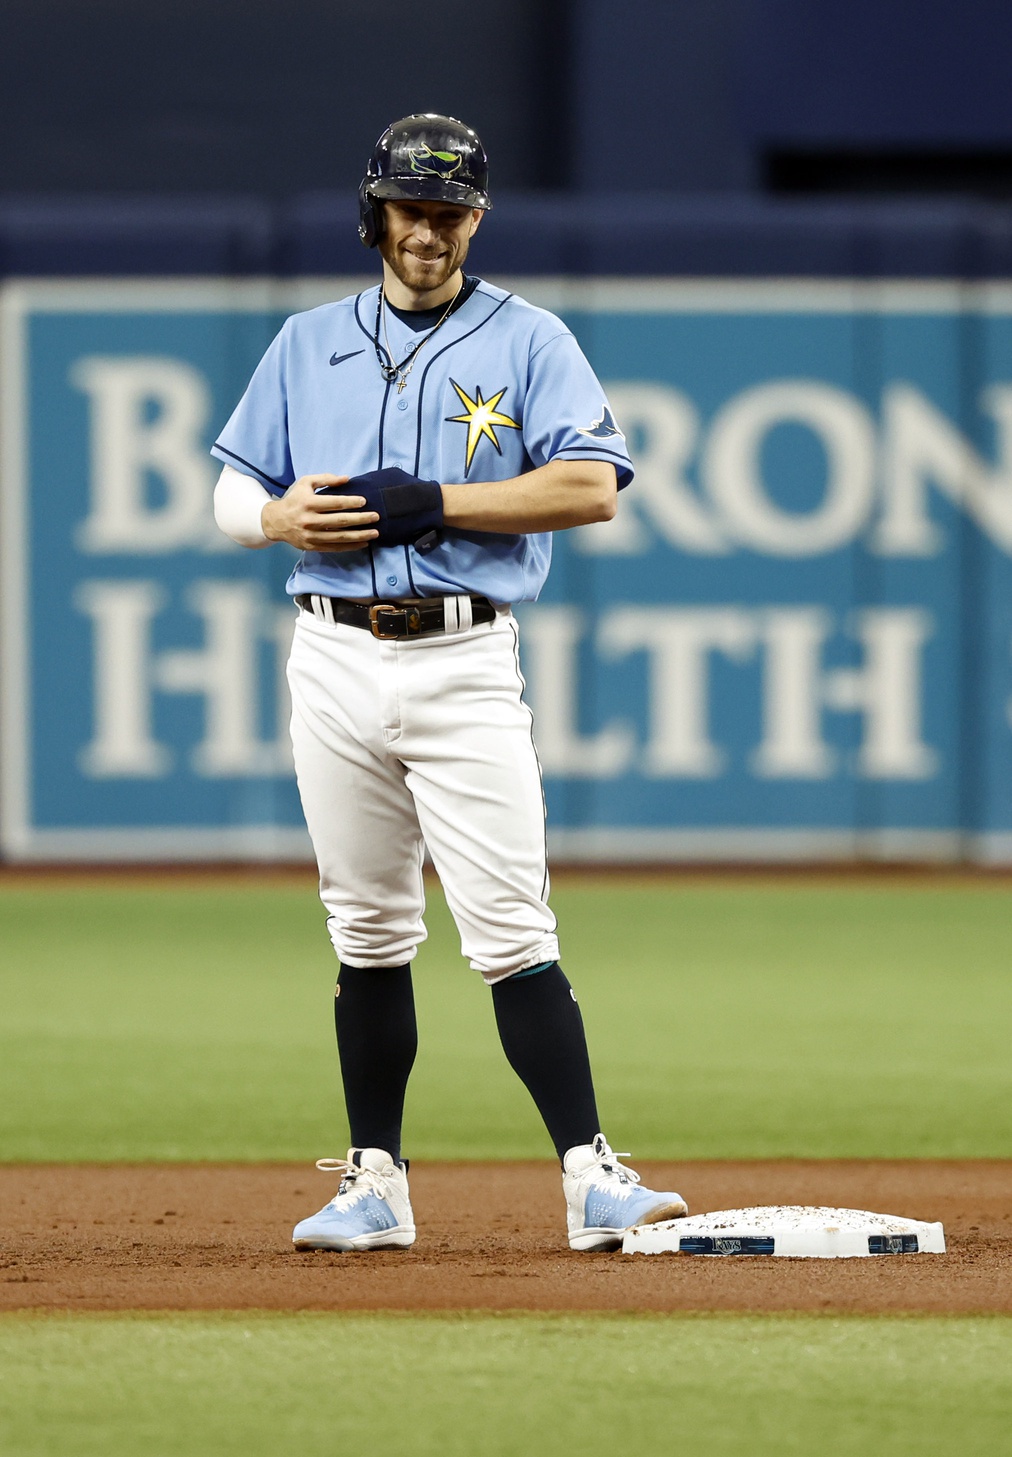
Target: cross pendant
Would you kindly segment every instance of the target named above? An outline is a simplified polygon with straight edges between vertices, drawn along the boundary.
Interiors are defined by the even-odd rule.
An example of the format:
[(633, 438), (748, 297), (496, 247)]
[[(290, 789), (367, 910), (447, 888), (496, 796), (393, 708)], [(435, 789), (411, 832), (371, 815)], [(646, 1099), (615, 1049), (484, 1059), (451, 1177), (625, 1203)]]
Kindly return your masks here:
[(407, 377), (403, 376), (399, 379), (397, 386), (397, 390), (399, 394), (403, 392), (406, 387), (407, 381)]

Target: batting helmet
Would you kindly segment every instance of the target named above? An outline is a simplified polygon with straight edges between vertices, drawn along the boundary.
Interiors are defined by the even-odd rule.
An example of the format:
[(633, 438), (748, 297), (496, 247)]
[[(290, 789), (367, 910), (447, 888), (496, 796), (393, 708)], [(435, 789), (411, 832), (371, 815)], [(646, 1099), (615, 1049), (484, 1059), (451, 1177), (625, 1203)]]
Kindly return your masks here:
[(378, 139), (359, 190), (359, 237), (367, 247), (375, 246), (383, 231), (382, 200), (439, 200), (488, 211), (492, 205), (487, 191), (488, 167), (486, 154), (477, 133), (456, 119), (438, 114), (413, 114), (391, 124)]

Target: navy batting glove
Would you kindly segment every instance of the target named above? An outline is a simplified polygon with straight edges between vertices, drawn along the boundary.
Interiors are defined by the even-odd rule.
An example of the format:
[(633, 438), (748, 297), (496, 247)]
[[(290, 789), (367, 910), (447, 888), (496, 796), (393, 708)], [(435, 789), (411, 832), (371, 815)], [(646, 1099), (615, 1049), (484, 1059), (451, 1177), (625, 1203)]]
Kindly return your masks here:
[(360, 495), (366, 500), (364, 509), (377, 512), (380, 517), (376, 525), (379, 545), (413, 544), (422, 553), (432, 550), (438, 543), (438, 533), (443, 523), (443, 502), (440, 483), (420, 479), (399, 468), (389, 468), (365, 473), (350, 479), (344, 485), (320, 488), (320, 494)]

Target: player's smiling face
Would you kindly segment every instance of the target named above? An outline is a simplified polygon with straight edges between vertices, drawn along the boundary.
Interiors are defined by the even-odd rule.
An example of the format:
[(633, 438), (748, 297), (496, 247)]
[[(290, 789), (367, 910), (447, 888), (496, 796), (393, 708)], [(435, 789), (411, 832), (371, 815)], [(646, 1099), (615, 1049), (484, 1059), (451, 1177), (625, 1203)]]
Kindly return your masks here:
[(403, 201), (388, 200), (384, 204), (385, 229), (379, 243), (379, 249), (387, 269), (412, 297), (402, 305), (387, 281), (387, 296), (398, 306), (434, 306), (456, 291), (457, 281), (453, 278), (465, 261), (470, 241), (484, 214), (479, 210), (433, 200)]

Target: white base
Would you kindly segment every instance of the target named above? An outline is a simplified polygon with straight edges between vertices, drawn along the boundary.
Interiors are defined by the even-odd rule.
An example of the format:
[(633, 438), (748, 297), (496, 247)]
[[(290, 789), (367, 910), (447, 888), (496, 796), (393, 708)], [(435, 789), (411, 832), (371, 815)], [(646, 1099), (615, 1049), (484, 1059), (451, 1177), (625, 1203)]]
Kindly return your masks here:
[(622, 1253), (671, 1253), (709, 1255), (766, 1255), (802, 1258), (852, 1258), (883, 1254), (944, 1253), (946, 1248), (942, 1225), (864, 1211), (813, 1206), (766, 1206), (700, 1214), (686, 1218), (633, 1227), (624, 1233)]

